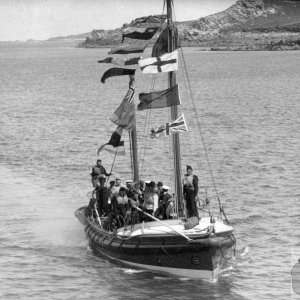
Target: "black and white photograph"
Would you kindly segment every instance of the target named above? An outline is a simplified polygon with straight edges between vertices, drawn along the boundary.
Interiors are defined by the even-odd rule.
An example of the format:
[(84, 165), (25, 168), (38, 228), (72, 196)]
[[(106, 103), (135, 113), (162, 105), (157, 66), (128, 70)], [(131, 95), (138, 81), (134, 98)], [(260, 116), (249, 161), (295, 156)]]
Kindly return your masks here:
[(0, 299), (99, 300), (144, 299), (175, 300), (277, 300), (300, 299), (300, 1), (296, 0), (0, 0)]

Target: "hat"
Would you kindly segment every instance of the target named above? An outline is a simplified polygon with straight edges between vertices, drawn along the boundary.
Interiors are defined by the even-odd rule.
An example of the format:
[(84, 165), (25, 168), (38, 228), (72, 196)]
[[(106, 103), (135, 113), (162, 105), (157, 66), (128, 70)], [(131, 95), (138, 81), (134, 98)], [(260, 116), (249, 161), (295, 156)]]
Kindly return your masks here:
[(170, 188), (169, 186), (164, 185), (163, 184), (162, 189), (167, 190), (171, 189)]
[(156, 184), (154, 183), (156, 182), (152, 181), (149, 183), (150, 186), (154, 188)]
[(126, 184), (129, 183), (133, 183), (133, 180), (126, 180), (125, 182)]
[(163, 182), (158, 182), (157, 184), (158, 188), (159, 186), (163, 186)]
[(152, 181), (148, 180), (143, 181), (146, 183), (144, 184), (150, 184), (150, 182)]
[(189, 165), (187, 165), (187, 170), (193, 170), (191, 166)]

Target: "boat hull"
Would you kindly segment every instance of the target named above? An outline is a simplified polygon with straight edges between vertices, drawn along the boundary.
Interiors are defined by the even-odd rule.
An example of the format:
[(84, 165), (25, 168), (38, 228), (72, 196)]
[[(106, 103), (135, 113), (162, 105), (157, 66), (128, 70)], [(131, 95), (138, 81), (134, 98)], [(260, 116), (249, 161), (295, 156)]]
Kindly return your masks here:
[[(126, 236), (123, 237), (116, 233), (110, 232), (98, 226), (89, 220), (84, 218), (76, 211), (76, 215), (85, 227), (85, 232), (91, 248), (96, 255), (100, 255), (118, 263), (137, 268), (147, 269), (156, 272), (170, 274), (181, 277), (186, 277), (198, 279), (213, 279), (216, 275), (217, 266), (221, 263), (222, 258), (224, 258), (234, 245), (234, 240), (231, 235), (211, 238), (207, 237), (188, 240), (181, 236), (173, 233), (149, 234), (144, 235)], [(151, 224), (156, 222), (150, 222), (146, 225), (151, 228)]]

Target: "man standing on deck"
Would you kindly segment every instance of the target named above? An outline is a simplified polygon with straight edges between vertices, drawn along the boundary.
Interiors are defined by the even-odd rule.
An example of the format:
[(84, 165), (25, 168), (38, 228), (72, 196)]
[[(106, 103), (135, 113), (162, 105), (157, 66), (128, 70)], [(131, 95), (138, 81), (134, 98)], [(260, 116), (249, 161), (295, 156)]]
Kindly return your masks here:
[(194, 216), (198, 218), (198, 213), (196, 201), (197, 196), (198, 192), (198, 177), (195, 175), (193, 175), (193, 171), (192, 167), (188, 165), (187, 168), (187, 174), (184, 175), (183, 186), (183, 192), (186, 203), (186, 207), (188, 215), (189, 218)]
[(110, 176), (111, 174), (106, 172), (106, 171), (102, 164), (102, 160), (98, 159), (95, 166), (92, 169), (92, 173), (90, 175), (93, 177), (91, 178), (92, 180), (93, 185), (95, 188), (98, 180), (98, 177), (102, 174), (104, 174), (106, 176)]

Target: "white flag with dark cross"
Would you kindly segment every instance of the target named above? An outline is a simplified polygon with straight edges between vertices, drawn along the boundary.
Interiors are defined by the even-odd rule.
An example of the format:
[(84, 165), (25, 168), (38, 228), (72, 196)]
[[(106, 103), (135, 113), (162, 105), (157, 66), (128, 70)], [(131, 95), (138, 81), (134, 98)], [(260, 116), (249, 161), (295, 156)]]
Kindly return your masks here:
[(140, 68), (144, 74), (148, 73), (152, 73), (169, 72), (178, 70), (178, 52), (176, 49), (176, 51), (169, 53), (163, 55), (159, 57), (153, 57), (139, 60), (139, 64)]

